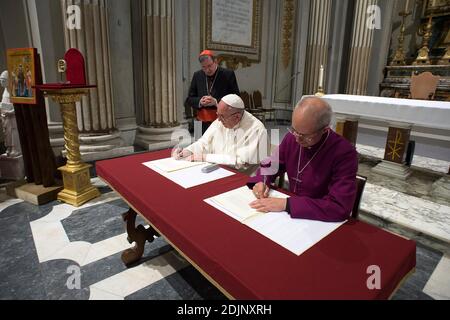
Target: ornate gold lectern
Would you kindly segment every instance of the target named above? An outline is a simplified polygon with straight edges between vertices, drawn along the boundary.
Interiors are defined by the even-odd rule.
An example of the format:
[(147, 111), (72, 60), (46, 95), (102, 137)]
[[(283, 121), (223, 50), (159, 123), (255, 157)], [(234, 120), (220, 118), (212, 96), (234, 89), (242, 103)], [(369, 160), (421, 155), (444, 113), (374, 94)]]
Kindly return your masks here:
[(82, 162), (81, 158), (78, 134), (78, 129), (75, 103), (81, 100), (82, 96), (88, 94), (90, 88), (95, 88), (95, 85), (87, 85), (85, 81), (84, 68), (84, 60), (81, 54), (75, 49), (69, 49), (65, 55), (65, 59), (67, 64), (67, 82), (63, 83), (47, 84), (36, 86), (37, 89), (43, 91), (44, 95), (50, 97), (56, 102), (60, 103), (63, 122), (65, 148), (67, 152), (67, 165), (57, 168), (62, 172), (64, 189), (58, 193), (57, 199), (75, 206), (79, 206), (88, 201), (99, 196), (100, 194), (99, 190), (91, 184), (89, 169), (91, 165)]
[(79, 206), (88, 201), (100, 195), (100, 192), (90, 182), (90, 176), (89, 169), (91, 165), (82, 162), (79, 147), (78, 130), (76, 112), (76, 102), (81, 100), (82, 96), (88, 93), (89, 87), (94, 87), (96, 86), (76, 87), (50, 88), (44, 85), (39, 88), (44, 91), (44, 95), (50, 97), (56, 102), (60, 103), (63, 122), (65, 147), (67, 154), (67, 165), (57, 168), (62, 172), (64, 189), (58, 193), (58, 199), (75, 206)]

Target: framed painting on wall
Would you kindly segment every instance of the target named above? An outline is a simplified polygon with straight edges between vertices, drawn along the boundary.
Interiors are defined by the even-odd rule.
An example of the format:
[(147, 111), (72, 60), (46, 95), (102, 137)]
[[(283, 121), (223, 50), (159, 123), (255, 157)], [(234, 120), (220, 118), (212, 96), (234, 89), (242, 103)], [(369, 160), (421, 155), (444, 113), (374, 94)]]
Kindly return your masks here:
[(202, 28), (203, 48), (225, 53), (224, 56), (228, 53), (232, 55), (240, 54), (249, 61), (254, 62), (260, 62), (261, 58), (261, 32), (262, 4), (260, 0), (202, 0)]
[(10, 99), (12, 103), (23, 104), (36, 104), (36, 90), (32, 88), (35, 84), (36, 80), (36, 61), (37, 53), (35, 48), (18, 48), (16, 49), (7, 49), (7, 65), (9, 82), (8, 87), (10, 94)]

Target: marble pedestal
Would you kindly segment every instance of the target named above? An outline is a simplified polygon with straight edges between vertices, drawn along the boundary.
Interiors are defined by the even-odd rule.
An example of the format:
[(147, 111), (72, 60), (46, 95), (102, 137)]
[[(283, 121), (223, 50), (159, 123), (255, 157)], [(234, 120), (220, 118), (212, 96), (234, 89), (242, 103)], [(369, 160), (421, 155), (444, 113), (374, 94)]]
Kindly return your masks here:
[(181, 146), (185, 146), (191, 144), (191, 137), (189, 133), (185, 127), (181, 126), (176, 127), (162, 128), (138, 127), (135, 144), (140, 146), (150, 151), (159, 150), (164, 149), (171, 148), (180, 144), (179, 136), (183, 137), (181, 141)]
[(41, 205), (55, 200), (57, 199), (58, 192), (59, 192), (64, 188), (60, 185), (56, 185), (49, 187), (43, 187), (43, 185), (37, 185), (33, 183), (29, 183), (16, 188), (15, 189), (15, 193), (18, 198), (30, 203), (37, 205)]
[(24, 170), (23, 157), (22, 155), (14, 157), (8, 157), (5, 155), (0, 155), (0, 177), (7, 179), (18, 180), (24, 178), (25, 174), (24, 175)]
[(372, 168), (373, 171), (379, 174), (404, 180), (405, 180), (410, 176), (412, 172), (410, 168), (402, 164), (396, 163), (389, 161), (383, 160), (378, 164)]
[[(88, 162), (106, 159), (128, 155), (134, 153), (134, 148), (131, 144), (127, 145), (124, 141), (120, 131), (116, 130), (108, 134), (79, 134), (81, 161)], [(51, 135), (50, 141), (55, 155), (61, 155), (66, 158), (67, 152), (64, 148), (64, 142), (62, 126), (56, 123), (49, 125), (49, 131)]]

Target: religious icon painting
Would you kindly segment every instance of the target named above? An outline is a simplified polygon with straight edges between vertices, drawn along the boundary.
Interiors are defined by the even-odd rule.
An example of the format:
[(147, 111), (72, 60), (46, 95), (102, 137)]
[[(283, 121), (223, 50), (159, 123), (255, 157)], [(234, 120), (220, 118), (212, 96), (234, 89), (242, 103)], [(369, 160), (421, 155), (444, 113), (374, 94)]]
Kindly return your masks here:
[(10, 94), (11, 103), (24, 104), (36, 104), (36, 90), (32, 87), (35, 85), (36, 77), (36, 61), (37, 53), (35, 48), (19, 48), (15, 49), (7, 49), (7, 64), (9, 83), (8, 87)]

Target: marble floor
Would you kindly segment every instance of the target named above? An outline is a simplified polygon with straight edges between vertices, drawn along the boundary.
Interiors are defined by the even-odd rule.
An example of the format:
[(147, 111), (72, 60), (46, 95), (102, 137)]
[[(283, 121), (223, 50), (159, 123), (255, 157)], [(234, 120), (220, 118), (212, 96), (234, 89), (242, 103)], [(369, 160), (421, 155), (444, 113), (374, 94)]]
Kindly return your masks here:
[(56, 201), (39, 206), (5, 196), (4, 189), (0, 191), (0, 299), (74, 299), (78, 300), (115, 299), (184, 299), (188, 300), (213, 299), (226, 299), (222, 294), (180, 256), (161, 237), (146, 245), (144, 256), (140, 263), (132, 268), (126, 268), (120, 258), (122, 251), (131, 246), (126, 240), (121, 214), (128, 210), (127, 205), (113, 192), (96, 178), (92, 181), (100, 188), (102, 196), (78, 208)]
[[(226, 298), (160, 237), (147, 244), (143, 260), (137, 265), (127, 270), (120, 258), (121, 252), (130, 246), (126, 240), (121, 217), (128, 207), (120, 198), (97, 178), (93, 178), (93, 183), (101, 189), (101, 197), (78, 208), (56, 201), (41, 206), (37, 206), (6, 196), (3, 189), (0, 190), (0, 299), (74, 299), (78, 300), (113, 299), (164, 299), (209, 300)], [(449, 284), (449, 276), (450, 256), (428, 245), (417, 242), (417, 264), (416, 271), (398, 290), (393, 299), (450, 299)], [(370, 221), (386, 228), (387, 224), (380, 221)], [(369, 219), (367, 215), (362, 219)]]

